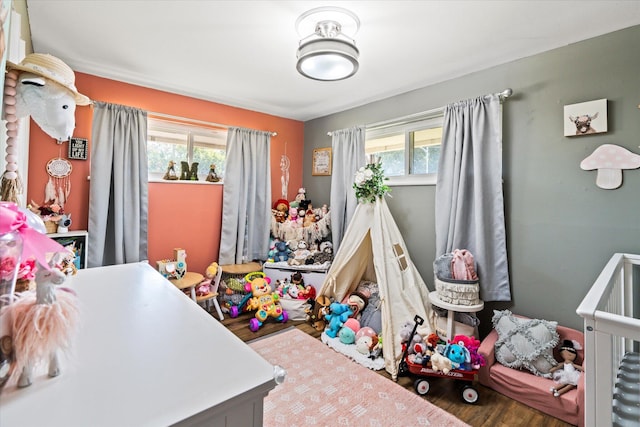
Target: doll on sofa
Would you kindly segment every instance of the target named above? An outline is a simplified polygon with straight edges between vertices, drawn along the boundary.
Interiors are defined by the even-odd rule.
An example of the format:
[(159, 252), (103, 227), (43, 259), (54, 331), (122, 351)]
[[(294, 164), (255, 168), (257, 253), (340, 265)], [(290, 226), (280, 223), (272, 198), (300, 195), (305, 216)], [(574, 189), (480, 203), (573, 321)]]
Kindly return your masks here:
[(563, 394), (576, 387), (581, 374), (583, 371), (583, 367), (574, 363), (577, 356), (576, 350), (580, 350), (581, 348), (580, 344), (576, 341), (568, 340), (564, 339), (560, 349), (560, 354), (564, 362), (558, 364), (550, 369), (554, 380), (559, 386), (552, 387), (550, 390), (555, 397), (558, 397)]

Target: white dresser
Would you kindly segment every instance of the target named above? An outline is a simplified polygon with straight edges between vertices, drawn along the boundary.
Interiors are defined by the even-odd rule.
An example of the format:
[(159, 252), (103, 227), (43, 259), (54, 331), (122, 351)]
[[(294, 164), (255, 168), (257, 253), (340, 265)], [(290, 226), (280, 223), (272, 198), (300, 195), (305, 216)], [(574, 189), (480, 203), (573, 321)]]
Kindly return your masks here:
[(272, 366), (145, 262), (81, 270), (67, 283), (77, 291), (81, 306), (81, 326), (70, 356), (62, 358), (62, 375), (50, 379), (43, 372), (35, 376), (33, 385), (23, 389), (5, 388), (0, 395), (0, 427), (59, 426), (71, 427), (80, 426), (216, 426), (235, 427), (262, 426), (263, 399), (275, 385)]

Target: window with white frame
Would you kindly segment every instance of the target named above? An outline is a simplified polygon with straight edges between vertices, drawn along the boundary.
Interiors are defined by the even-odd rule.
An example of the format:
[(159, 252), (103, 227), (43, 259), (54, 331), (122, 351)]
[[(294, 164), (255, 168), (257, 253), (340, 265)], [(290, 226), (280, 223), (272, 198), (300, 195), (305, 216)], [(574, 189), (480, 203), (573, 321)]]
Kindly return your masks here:
[(147, 145), (149, 180), (161, 180), (167, 171), (170, 162), (174, 162), (175, 173), (180, 178), (182, 167), (182, 162), (186, 162), (191, 170), (193, 163), (198, 163), (198, 180), (205, 180), (213, 164), (218, 177), (223, 178), (226, 152), (227, 129), (209, 127), (188, 123), (180, 123), (154, 118), (148, 118), (148, 140)]
[(378, 128), (367, 129), (366, 133), (365, 150), (368, 163), (380, 159), (386, 176), (389, 178), (388, 185), (406, 185), (435, 184), (440, 153), (442, 136), (443, 114), (440, 114), (409, 123), (405, 122), (390, 123)]

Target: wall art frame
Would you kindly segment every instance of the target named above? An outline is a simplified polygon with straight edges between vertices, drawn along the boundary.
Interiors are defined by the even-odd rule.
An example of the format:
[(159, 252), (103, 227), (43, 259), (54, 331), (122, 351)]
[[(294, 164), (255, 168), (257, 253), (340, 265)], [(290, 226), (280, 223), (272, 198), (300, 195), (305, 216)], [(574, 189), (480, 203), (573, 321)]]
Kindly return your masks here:
[(564, 106), (564, 115), (563, 119), (564, 127), (564, 136), (581, 136), (602, 133), (606, 133), (608, 130), (607, 105), (607, 99), (600, 99), (591, 101), (567, 105)]
[(312, 166), (312, 175), (317, 176), (327, 176), (331, 175), (332, 171), (332, 150), (330, 146), (325, 148), (319, 148), (313, 150)]
[(88, 140), (83, 138), (69, 138), (68, 154), (67, 158), (77, 160), (87, 160)]

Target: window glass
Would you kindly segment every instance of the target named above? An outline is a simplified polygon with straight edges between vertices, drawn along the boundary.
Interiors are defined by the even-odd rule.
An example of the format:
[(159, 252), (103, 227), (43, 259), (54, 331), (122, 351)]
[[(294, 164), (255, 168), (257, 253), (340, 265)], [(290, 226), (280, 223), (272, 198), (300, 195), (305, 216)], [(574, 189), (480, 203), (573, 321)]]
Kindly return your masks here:
[(207, 176), (211, 165), (214, 165), (216, 173), (221, 177), (224, 175), (224, 169), (226, 154), (226, 131), (216, 131), (216, 134), (193, 134), (193, 161), (199, 163), (199, 175)]
[(390, 185), (434, 184), (440, 155), (442, 134), (442, 123), (443, 117), (441, 113), (436, 116), (425, 118), (408, 123), (388, 124), (381, 128), (367, 129), (365, 147), (368, 162), (380, 160)]
[(433, 174), (437, 173), (438, 164), (440, 155), (442, 132), (442, 127), (436, 127), (412, 132), (411, 135), (413, 139), (412, 150), (412, 172), (415, 174)]
[(150, 180), (162, 179), (168, 168), (170, 161), (174, 162), (176, 175), (180, 177), (182, 166), (182, 162), (186, 162), (190, 168), (193, 163), (198, 162), (198, 180), (205, 180), (212, 165), (214, 165), (216, 173), (219, 177), (223, 177), (226, 152), (226, 143), (227, 133), (226, 129), (211, 128), (190, 124), (172, 122), (154, 118), (148, 120), (148, 141), (147, 148), (149, 175)]
[(405, 151), (405, 136), (403, 133), (394, 135), (382, 136), (377, 138), (367, 139), (365, 146), (365, 150), (368, 162), (372, 162), (379, 158), (382, 163), (386, 176), (401, 176), (405, 174), (405, 163), (404, 159)]

